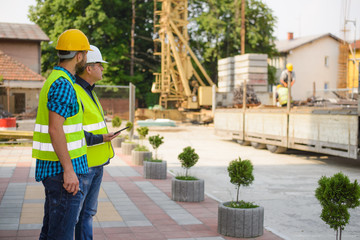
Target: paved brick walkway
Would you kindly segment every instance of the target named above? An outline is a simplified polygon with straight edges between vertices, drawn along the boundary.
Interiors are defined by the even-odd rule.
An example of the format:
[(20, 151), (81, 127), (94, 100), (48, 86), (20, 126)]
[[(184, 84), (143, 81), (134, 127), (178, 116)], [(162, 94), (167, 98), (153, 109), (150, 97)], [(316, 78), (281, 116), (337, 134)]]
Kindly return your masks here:
[[(121, 155), (120, 149), (116, 149), (116, 157), (112, 160), (110, 165), (105, 167), (103, 182), (100, 191), (98, 211), (94, 220), (94, 239), (99, 240), (105, 239), (144, 240), (212, 240), (235, 239), (222, 236), (217, 233), (217, 210), (218, 202), (206, 196), (205, 201), (198, 203), (175, 202), (171, 200), (171, 175), (165, 180), (150, 180), (142, 178), (142, 166), (132, 166), (130, 156)], [(44, 197), (43, 187), (41, 183), (37, 183), (34, 179), (35, 160), (31, 158), (31, 147), (2, 147), (0, 153), (0, 240), (8, 240), (17, 239), (21, 240), (38, 239), (42, 221)], [(280, 240), (280, 238), (265, 229), (264, 235), (255, 239), (264, 240)]]

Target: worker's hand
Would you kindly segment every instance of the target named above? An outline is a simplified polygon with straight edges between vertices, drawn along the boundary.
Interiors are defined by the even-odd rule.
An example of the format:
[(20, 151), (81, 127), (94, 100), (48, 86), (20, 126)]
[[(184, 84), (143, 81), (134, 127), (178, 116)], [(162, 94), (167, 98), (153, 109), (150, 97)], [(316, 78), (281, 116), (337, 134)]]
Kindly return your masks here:
[(114, 131), (113, 133), (103, 134), (103, 142), (108, 142), (115, 138), (116, 137), (121, 133), (119, 132), (116, 134), (114, 134)]
[(72, 193), (74, 194), (72, 195), (76, 195), (79, 190), (79, 181), (77, 176), (73, 170), (68, 170), (70, 171), (64, 171), (63, 179), (64, 177), (64, 182), (63, 186), (67, 192)]

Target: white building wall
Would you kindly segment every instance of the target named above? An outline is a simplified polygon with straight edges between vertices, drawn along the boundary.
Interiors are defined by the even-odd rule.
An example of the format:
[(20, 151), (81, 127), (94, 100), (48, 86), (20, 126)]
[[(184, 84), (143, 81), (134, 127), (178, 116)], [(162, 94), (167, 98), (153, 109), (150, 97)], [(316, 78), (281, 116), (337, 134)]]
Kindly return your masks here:
[[(287, 61), (293, 64), (296, 77), (296, 81), (292, 88), (292, 95), (294, 100), (306, 100), (306, 98), (311, 97), (313, 92), (313, 82), (315, 82), (316, 90), (323, 90), (327, 84), (327, 89), (332, 89), (336, 88), (338, 75), (338, 64), (339, 46), (339, 42), (330, 37), (325, 37), (297, 48), (290, 52), (290, 53), (287, 57)], [(328, 66), (325, 65), (325, 57), (328, 57)]]

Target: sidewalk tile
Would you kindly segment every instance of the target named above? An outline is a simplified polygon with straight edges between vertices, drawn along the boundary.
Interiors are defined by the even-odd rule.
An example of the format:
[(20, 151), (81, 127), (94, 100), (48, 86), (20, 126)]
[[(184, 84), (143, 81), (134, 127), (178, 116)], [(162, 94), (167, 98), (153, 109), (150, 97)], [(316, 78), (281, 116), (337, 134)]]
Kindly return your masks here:
[[(210, 240), (230, 240), (235, 238), (220, 236), (217, 232), (217, 220), (218, 202), (206, 196), (204, 202), (196, 203), (176, 202), (171, 199), (171, 182), (172, 176), (168, 175), (167, 179), (161, 180), (144, 179), (142, 176), (143, 166), (132, 166), (131, 157), (119, 154), (119, 149), (115, 149), (117, 155), (105, 169), (99, 196), (98, 211), (94, 218), (94, 239), (99, 240)], [(44, 197), (44, 189), (42, 185), (34, 180), (35, 168), (35, 159), (31, 159), (31, 148), (0, 148), (0, 240), (9, 240), (13, 239), (22, 240), (38, 239), (42, 225)], [(280, 240), (280, 238), (268, 231), (264, 231), (264, 235), (254, 239), (259, 240)]]

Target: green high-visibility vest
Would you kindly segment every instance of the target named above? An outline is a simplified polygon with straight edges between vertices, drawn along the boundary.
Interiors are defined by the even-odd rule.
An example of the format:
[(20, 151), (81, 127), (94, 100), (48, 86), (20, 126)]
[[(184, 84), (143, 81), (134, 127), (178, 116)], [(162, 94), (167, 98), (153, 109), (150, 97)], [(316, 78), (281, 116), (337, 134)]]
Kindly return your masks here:
[[(59, 161), (59, 160), (54, 150), (48, 129), (49, 129), (49, 110), (47, 106), (48, 98), (48, 93), (52, 84), (59, 78), (62, 77), (66, 79), (74, 86), (69, 76), (64, 72), (60, 70), (53, 70), (49, 77), (45, 82), (43, 87), (40, 92), (38, 109), (34, 131), (33, 140), (32, 157), (42, 160), (51, 161)], [(75, 115), (66, 119), (63, 124), (63, 128), (65, 135), (69, 154), (71, 159), (77, 158), (86, 155), (86, 142), (82, 124), (83, 118), (83, 112), (79, 98), (78, 96), (77, 101), (79, 108), (79, 112)]]
[[(96, 104), (92, 99), (90, 95), (78, 84), (75, 84), (75, 89), (80, 98), (84, 108), (83, 129), (95, 135), (100, 134), (107, 134), (108, 130), (106, 124), (102, 107), (94, 91), (92, 91)], [(102, 143), (90, 146), (87, 146), (87, 153), (88, 165), (89, 167), (100, 166), (106, 163), (110, 159), (114, 157), (114, 151), (112, 147), (111, 142), (102, 142)]]
[(278, 100), (281, 105), (287, 104), (288, 100), (288, 88), (282, 87), (281, 87), (277, 89), (278, 95)]

